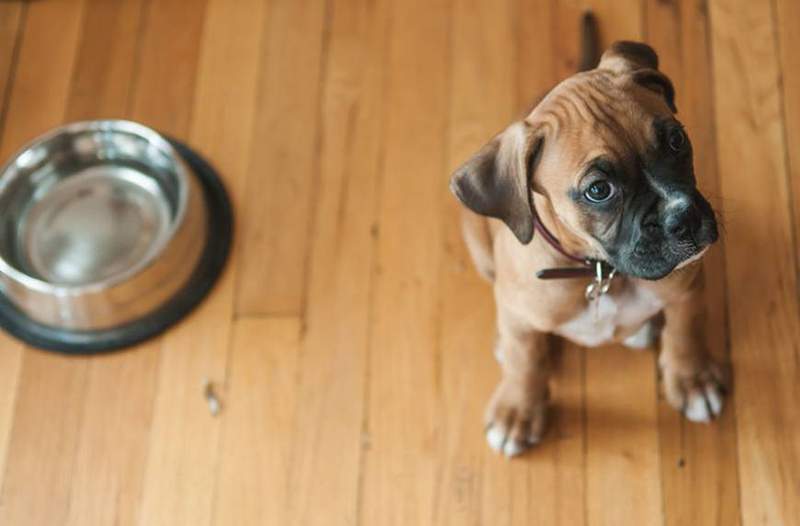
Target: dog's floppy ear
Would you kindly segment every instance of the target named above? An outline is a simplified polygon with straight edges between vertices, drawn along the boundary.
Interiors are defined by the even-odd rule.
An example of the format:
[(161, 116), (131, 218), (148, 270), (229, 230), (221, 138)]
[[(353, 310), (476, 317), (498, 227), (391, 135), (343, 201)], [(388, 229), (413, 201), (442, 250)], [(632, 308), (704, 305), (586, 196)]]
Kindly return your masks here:
[(533, 128), (526, 122), (517, 122), (510, 126), (477, 152), (474, 156), (456, 170), (451, 178), (450, 187), (453, 192), (463, 204), (476, 213), (500, 219), (506, 224), (523, 244), (529, 243), (534, 236), (533, 214), (530, 191), (531, 173), (537, 161), (542, 145), (542, 137), (536, 137)]
[(657, 54), (651, 47), (645, 44), (631, 41), (617, 41), (604, 53), (597, 68), (613, 71), (618, 74), (630, 73), (635, 82), (662, 95), (673, 114), (678, 112), (673, 99), (675, 95), (673, 85), (669, 78), (658, 70), (659, 63)]

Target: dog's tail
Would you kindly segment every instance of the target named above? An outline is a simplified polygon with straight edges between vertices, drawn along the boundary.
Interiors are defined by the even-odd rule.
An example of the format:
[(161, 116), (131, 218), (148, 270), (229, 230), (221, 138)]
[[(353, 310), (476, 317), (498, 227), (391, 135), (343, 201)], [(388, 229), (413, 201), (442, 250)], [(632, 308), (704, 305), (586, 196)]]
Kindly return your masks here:
[(599, 41), (597, 20), (594, 14), (591, 10), (587, 10), (583, 15), (581, 21), (581, 53), (579, 71), (586, 71), (594, 68), (598, 64), (599, 58)]

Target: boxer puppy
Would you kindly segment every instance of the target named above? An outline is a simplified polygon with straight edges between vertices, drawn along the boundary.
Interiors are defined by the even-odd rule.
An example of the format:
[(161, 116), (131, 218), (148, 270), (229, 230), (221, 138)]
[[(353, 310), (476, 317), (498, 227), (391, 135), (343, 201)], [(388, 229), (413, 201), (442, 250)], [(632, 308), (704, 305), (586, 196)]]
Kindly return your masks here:
[(703, 340), (702, 272), (697, 262), (718, 236), (714, 212), (696, 187), (691, 143), (676, 115), (672, 82), (658, 70), (658, 56), (648, 45), (632, 42), (616, 42), (605, 52), (596, 68), (579, 73), (558, 84), (523, 120), (509, 125), (453, 174), (450, 188), (465, 206), (464, 239), (480, 274), (493, 282), (497, 311), (496, 352), (503, 374), (486, 411), (487, 440), (492, 448), (508, 456), (517, 455), (540, 440), (544, 431), (548, 390), (547, 334), (558, 334), (588, 348), (617, 341), (632, 347), (648, 347), (657, 335), (656, 319), (664, 317), (659, 361), (667, 400), (690, 420), (706, 422), (721, 412), (725, 382), (723, 371), (708, 355)]

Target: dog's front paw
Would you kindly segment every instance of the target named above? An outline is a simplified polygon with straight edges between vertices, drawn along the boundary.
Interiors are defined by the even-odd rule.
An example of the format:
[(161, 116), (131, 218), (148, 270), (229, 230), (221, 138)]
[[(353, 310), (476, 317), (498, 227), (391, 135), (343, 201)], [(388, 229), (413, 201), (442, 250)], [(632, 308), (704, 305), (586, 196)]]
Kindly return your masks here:
[(513, 381), (504, 380), (497, 387), (487, 408), (485, 420), (486, 428), (486, 437), (489, 445), (492, 449), (509, 457), (519, 455), (527, 449), (540, 441), (545, 427), (547, 404), (547, 394), (546, 388), (537, 394)]
[(665, 394), (668, 402), (689, 420), (695, 422), (709, 422), (721, 414), (725, 395), (727, 391), (727, 374), (722, 367), (709, 359), (705, 363), (691, 367), (671, 367), (662, 365), (662, 370)]

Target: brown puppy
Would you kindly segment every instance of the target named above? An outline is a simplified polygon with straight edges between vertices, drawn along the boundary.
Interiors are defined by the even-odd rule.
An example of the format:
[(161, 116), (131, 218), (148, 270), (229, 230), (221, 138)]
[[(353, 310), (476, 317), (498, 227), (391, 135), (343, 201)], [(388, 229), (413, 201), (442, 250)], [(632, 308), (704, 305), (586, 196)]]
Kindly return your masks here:
[[(547, 333), (558, 334), (587, 347), (619, 341), (633, 347), (648, 347), (656, 337), (655, 318), (664, 315), (660, 359), (667, 400), (692, 421), (709, 421), (721, 412), (724, 380), (720, 368), (711, 360), (703, 346), (702, 275), (696, 262), (718, 235), (713, 211), (696, 188), (690, 143), (675, 115), (673, 84), (658, 69), (658, 57), (649, 46), (631, 42), (616, 42), (603, 56), (597, 68), (571, 76), (552, 90), (523, 121), (513, 123), (455, 172), (450, 187), (465, 206), (464, 233), (468, 248), (480, 273), (494, 283), (498, 325), (496, 352), (503, 375), (486, 411), (487, 439), (492, 448), (512, 457), (542, 438), (548, 394)], [(587, 298), (587, 286), (599, 269), (600, 279), (592, 298)]]

